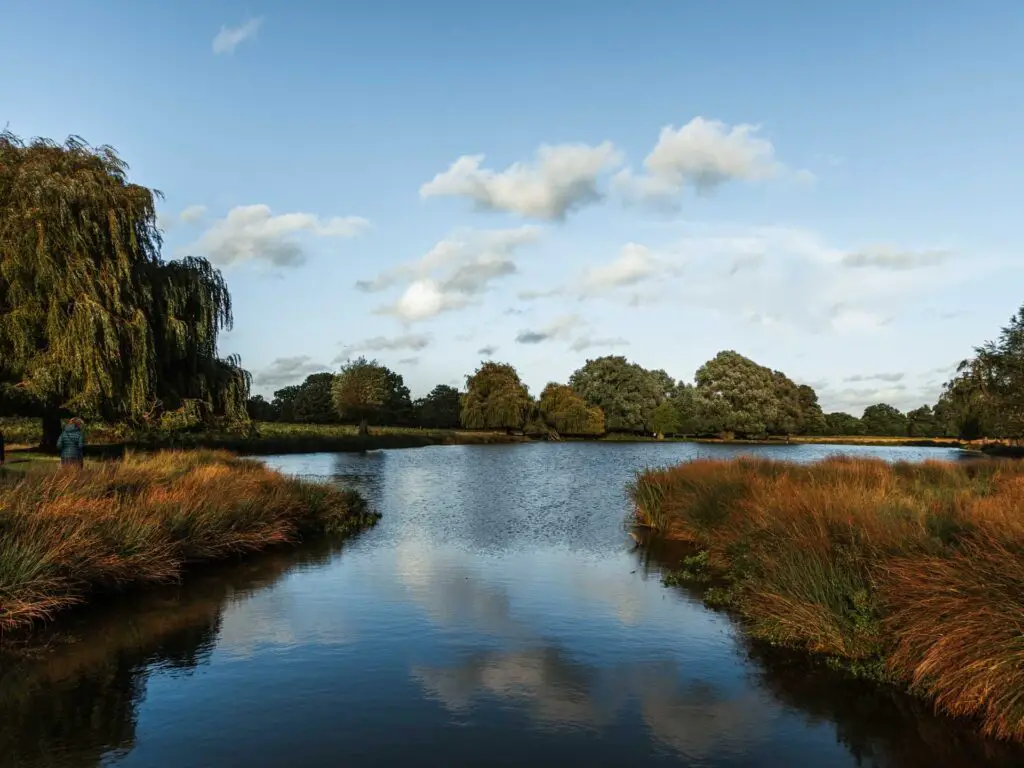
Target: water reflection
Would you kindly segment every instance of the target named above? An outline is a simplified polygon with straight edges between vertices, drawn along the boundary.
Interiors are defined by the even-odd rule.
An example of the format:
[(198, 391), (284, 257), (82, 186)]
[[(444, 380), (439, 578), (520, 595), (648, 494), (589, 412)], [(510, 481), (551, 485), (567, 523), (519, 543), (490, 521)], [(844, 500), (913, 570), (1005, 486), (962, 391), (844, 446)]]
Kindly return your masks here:
[(280, 465), (299, 474), (325, 475), (361, 488), (385, 515), (379, 527), (341, 548), (324, 545), (276, 553), (192, 575), (185, 586), (137, 596), (61, 622), (36, 645), (0, 659), (0, 763), (15, 765), (278, 765), (539, 764), (757, 766), (882, 766), (889, 768), (1023, 765), (1022, 751), (979, 738), (961, 724), (933, 716), (925, 706), (898, 693), (855, 684), (743, 640), (725, 615), (704, 610), (697, 594), (660, 586), (660, 574), (685, 553), (678, 545), (632, 549), (622, 527), (625, 499), (621, 485), (634, 468), (666, 458), (660, 446), (615, 448), (527, 446), (510, 453), (504, 447), (436, 449), (343, 456), (280, 457)]
[(267, 554), (241, 564), (211, 569), (195, 575), (186, 588), (161, 589), (142, 596), (123, 598), (104, 607), (97, 614), (72, 616), (42, 634), (31, 647), (17, 647), (0, 656), (0, 757), (9, 765), (98, 765), (106, 758), (128, 753), (135, 744), (138, 709), (145, 697), (149, 681), (155, 675), (186, 676), (208, 662), (215, 647), (225, 639), (222, 634), (224, 610), (272, 585), (290, 570), (325, 563), (341, 547), (320, 545), (297, 552)]

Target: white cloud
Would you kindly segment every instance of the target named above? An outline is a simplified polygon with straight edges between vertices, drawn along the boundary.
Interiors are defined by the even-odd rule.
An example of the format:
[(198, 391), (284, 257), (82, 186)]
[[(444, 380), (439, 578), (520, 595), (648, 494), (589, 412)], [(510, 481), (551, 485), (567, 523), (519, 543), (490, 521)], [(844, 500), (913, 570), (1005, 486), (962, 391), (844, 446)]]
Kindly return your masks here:
[(294, 238), (299, 235), (346, 238), (354, 237), (369, 228), (369, 221), (359, 217), (337, 217), (324, 220), (311, 213), (289, 213), (274, 216), (266, 204), (235, 206), (225, 218), (214, 221), (199, 239), (182, 250), (205, 256), (217, 265), (228, 266), (249, 261), (261, 261), (276, 266), (296, 266), (305, 262), (306, 256), (303, 245)]
[(629, 341), (621, 337), (616, 337), (596, 338), (588, 336), (581, 336), (573, 341), (570, 346), (570, 350), (578, 352), (594, 347), (601, 349), (608, 349), (618, 347), (629, 346)]
[(498, 347), (494, 345), (487, 345), (477, 350), (477, 354), (481, 355), (485, 357), (492, 357), (497, 351)]
[(256, 17), (247, 20), (238, 26), (232, 27), (222, 26), (212, 42), (212, 49), (215, 54), (228, 54), (233, 53), (236, 47), (244, 41), (255, 36), (262, 25), (263, 17)]
[(842, 332), (850, 332), (877, 331), (890, 323), (892, 318), (879, 312), (862, 309), (841, 306), (832, 311), (831, 326), (836, 330)]
[(179, 214), (179, 218), (182, 222), (189, 223), (195, 223), (202, 220), (205, 217), (207, 210), (206, 206), (202, 205), (190, 205), (183, 209)]
[(334, 361), (339, 362), (349, 359), (353, 353), (368, 352), (377, 352), (407, 350), (418, 352), (426, 348), (431, 343), (431, 337), (424, 334), (403, 334), (395, 337), (376, 336), (345, 347), (343, 351)]
[(619, 257), (607, 264), (587, 270), (582, 277), (581, 295), (588, 296), (603, 293), (620, 287), (631, 286), (674, 270), (673, 266), (656, 257), (650, 248), (637, 243), (627, 243), (621, 250)]
[(901, 372), (894, 372), (890, 373), (879, 373), (863, 375), (855, 375), (843, 378), (843, 382), (853, 383), (871, 381), (875, 380), (887, 382), (898, 382), (904, 379), (905, 374)]
[(628, 199), (675, 206), (680, 192), (688, 185), (701, 194), (710, 193), (729, 180), (758, 181), (778, 175), (786, 168), (775, 159), (775, 151), (772, 142), (758, 136), (759, 126), (742, 124), (731, 127), (722, 122), (698, 116), (678, 129), (671, 125), (662, 128), (657, 143), (644, 162), (645, 174), (636, 174), (628, 167), (615, 176), (615, 185)]
[(842, 260), (843, 266), (854, 268), (874, 268), (897, 271), (917, 269), (942, 265), (947, 261), (950, 255), (948, 251), (940, 250), (906, 251), (887, 246), (874, 246), (867, 249), (846, 254)]
[(546, 326), (535, 330), (521, 330), (516, 337), (516, 342), (522, 344), (535, 344), (567, 337), (575, 329), (585, 325), (583, 319), (578, 314), (568, 314), (559, 316)]
[(256, 372), (253, 379), (255, 385), (262, 388), (281, 387), (286, 385), (298, 383), (303, 380), (309, 375), (330, 370), (329, 366), (318, 362), (306, 355), (277, 358), (266, 367)]
[(419, 260), (400, 265), (382, 273), (372, 280), (356, 282), (356, 287), (365, 292), (377, 292), (406, 283), (406, 288), (396, 302), (377, 308), (376, 313), (394, 315), (408, 323), (425, 320), (443, 312), (467, 306), (487, 292), (495, 280), (517, 273), (514, 256), (518, 249), (537, 240), (542, 232), (539, 228), (527, 226), (511, 229), (483, 231), (463, 230), (441, 241)]
[(598, 180), (603, 172), (621, 164), (621, 155), (609, 141), (595, 146), (583, 144), (541, 145), (532, 164), (516, 163), (501, 172), (480, 167), (485, 155), (463, 155), (447, 169), (420, 187), (420, 197), (448, 196), (468, 198), (480, 209), (502, 211), (545, 220), (562, 220), (571, 211), (600, 200), (603, 196), (598, 189)]

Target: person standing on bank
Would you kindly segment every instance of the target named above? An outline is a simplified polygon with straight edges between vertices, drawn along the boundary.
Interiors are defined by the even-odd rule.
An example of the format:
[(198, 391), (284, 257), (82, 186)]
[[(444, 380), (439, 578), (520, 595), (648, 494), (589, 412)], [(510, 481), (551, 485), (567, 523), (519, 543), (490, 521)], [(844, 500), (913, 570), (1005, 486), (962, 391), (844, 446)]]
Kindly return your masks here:
[(57, 447), (59, 451), (62, 465), (72, 465), (82, 467), (84, 459), (84, 434), (82, 430), (83, 422), (76, 417), (69, 420), (57, 441)]

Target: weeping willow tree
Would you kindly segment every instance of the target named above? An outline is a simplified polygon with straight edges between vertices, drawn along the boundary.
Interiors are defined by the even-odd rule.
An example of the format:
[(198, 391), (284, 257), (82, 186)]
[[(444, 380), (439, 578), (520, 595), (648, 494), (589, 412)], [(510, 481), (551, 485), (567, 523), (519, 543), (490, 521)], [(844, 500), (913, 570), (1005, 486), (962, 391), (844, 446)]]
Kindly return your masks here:
[(110, 146), (92, 147), (76, 136), (61, 144), (39, 138), (26, 143), (8, 131), (0, 134), (0, 410), (43, 418), (43, 447), (52, 447), (59, 432), (60, 417), (71, 413), (137, 423), (168, 409), (184, 409), (200, 420), (244, 418), (250, 380), (236, 358), (219, 359), (216, 336), (232, 324), (230, 296), (221, 274), (201, 258), (164, 263), (160, 257), (161, 237), (154, 204), (160, 193), (127, 181), (127, 165)]
[(508, 364), (485, 362), (473, 374), (467, 377), (467, 390), (462, 399), (461, 418), (463, 426), (472, 429), (504, 429), (509, 431), (523, 428), (531, 409), (532, 403), (527, 387), (522, 383), (515, 368)]

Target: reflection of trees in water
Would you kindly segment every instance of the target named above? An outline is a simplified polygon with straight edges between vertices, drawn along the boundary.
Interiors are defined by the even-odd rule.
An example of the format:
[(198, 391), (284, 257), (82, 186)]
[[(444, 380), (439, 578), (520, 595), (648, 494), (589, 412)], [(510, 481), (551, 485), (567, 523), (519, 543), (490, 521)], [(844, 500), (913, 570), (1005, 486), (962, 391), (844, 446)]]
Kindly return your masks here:
[(966, 723), (935, 715), (928, 704), (892, 688), (847, 679), (838, 673), (809, 663), (806, 657), (769, 648), (759, 643), (744, 641), (744, 652), (751, 661), (757, 683), (781, 702), (811, 722), (835, 723), (837, 738), (860, 763), (895, 768), (961, 768), (968, 766), (1018, 767), (1024, 764), (1024, 749), (982, 737)]
[(242, 599), (272, 584), (293, 567), (327, 561), (338, 547), (324, 544), (293, 551), (269, 553), (241, 563), (196, 572), (183, 588), (171, 588), (116, 600), (104, 608), (63, 621), (41, 632), (37, 644), (0, 656), (0, 755), (8, 765), (96, 765), (108, 753), (129, 751), (134, 745), (138, 708), (145, 695), (147, 678), (157, 670), (190, 671), (205, 663), (217, 640), (224, 609), (233, 600)]
[[(779, 651), (737, 633), (737, 639), (751, 665), (757, 685), (794, 712), (805, 716), (810, 723), (834, 723), (837, 738), (860, 764), (898, 768), (960, 768), (964, 766), (1024, 766), (1024, 749), (981, 737), (968, 723), (936, 715), (927, 703), (892, 688), (850, 679), (837, 672), (813, 663), (802, 654)], [(693, 550), (678, 543), (653, 541), (636, 552), (639, 570), (652, 577), (679, 567), (680, 560)], [(701, 588), (683, 586), (675, 587), (697, 601), (701, 598)]]

